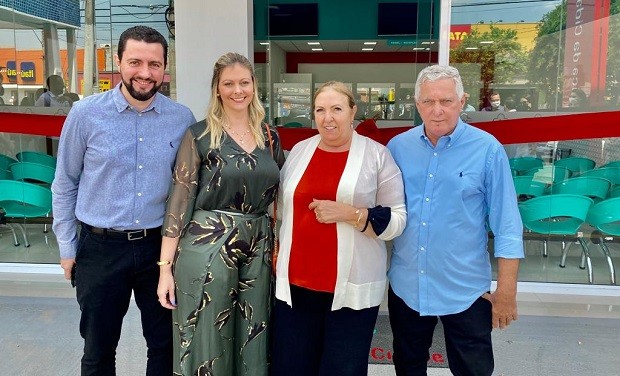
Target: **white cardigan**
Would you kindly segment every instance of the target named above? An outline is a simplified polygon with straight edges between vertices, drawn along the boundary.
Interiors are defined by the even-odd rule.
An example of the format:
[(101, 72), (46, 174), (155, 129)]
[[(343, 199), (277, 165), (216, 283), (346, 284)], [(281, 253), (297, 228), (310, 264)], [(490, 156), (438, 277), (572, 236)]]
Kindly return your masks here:
[[(348, 307), (357, 310), (380, 305), (383, 299), (386, 285), (387, 257), (385, 242), (401, 234), (405, 227), (406, 217), (404, 190), (401, 173), (387, 148), (379, 143), (358, 134), (354, 131), (348, 158), (337, 190), (336, 201), (362, 208), (370, 208), (380, 205), (391, 208), (391, 219), (385, 231), (377, 238), (367, 236), (346, 222), (337, 223), (338, 254), (337, 276), (332, 310)], [(320, 141), (320, 135), (316, 135), (295, 145), (288, 156), (280, 174), (279, 206), (282, 222), (279, 234), (280, 250), (277, 262), (276, 287), (276, 297), (292, 306), (288, 273), (293, 226), (293, 195)]]

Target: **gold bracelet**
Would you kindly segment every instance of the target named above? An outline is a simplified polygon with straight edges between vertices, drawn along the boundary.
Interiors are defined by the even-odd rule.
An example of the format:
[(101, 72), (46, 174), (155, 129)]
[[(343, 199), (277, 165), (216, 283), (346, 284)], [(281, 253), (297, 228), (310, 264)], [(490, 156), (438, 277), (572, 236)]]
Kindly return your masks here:
[(161, 261), (157, 261), (157, 265), (160, 266), (170, 265), (173, 262), (169, 261), (163, 261), (159, 260)]
[(356, 221), (355, 228), (357, 228), (359, 227), (362, 215), (362, 213), (360, 209), (357, 209), (355, 212), (358, 216)]

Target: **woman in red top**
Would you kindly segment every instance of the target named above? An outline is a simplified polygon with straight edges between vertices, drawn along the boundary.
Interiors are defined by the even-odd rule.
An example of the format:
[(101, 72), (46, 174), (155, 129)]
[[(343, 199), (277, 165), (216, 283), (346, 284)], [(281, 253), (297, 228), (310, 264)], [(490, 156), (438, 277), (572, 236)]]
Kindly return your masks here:
[(321, 86), (314, 95), (314, 117), (320, 134), (295, 145), (281, 171), (282, 225), (280, 231), (280, 251), (276, 269), (276, 299), (272, 336), (272, 375), (300, 376), (329, 375), (367, 375), (368, 355), (380, 303), (383, 299), (386, 285), (386, 250), (384, 241), (392, 239), (403, 231), (406, 217), (401, 173), (385, 146), (355, 132), (352, 125), (356, 109), (353, 94), (344, 83), (331, 81)]

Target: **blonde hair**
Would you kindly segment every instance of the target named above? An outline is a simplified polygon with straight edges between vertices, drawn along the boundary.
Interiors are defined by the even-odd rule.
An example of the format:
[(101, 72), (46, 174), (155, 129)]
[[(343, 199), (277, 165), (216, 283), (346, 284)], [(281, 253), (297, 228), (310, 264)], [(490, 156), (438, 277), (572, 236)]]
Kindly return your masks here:
[(265, 149), (265, 140), (261, 125), (265, 115), (265, 111), (258, 96), (258, 87), (253, 67), (250, 61), (244, 56), (240, 54), (232, 52), (228, 52), (220, 57), (215, 63), (211, 85), (212, 90), (206, 116), (207, 124), (205, 131), (197, 138), (201, 138), (210, 133), (210, 148), (219, 148), (222, 142), (222, 138), (224, 134), (224, 125), (227, 119), (222, 103), (222, 99), (217, 94), (218, 86), (222, 72), (226, 68), (238, 64), (250, 71), (254, 88), (253, 93), (253, 97), (249, 107), (250, 127), (251, 133), (259, 149)]
[(349, 106), (352, 109), (355, 105), (355, 99), (353, 94), (351, 90), (347, 85), (342, 82), (338, 81), (328, 81), (320, 86), (315, 92), (312, 103), (313, 109), (314, 109), (315, 104), (317, 96), (324, 91), (329, 88), (347, 97)]

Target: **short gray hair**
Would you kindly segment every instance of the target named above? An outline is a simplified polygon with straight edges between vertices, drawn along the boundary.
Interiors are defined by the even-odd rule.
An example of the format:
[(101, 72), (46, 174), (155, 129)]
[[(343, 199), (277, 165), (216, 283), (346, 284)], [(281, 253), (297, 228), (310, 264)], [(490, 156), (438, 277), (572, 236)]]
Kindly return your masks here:
[(459, 71), (455, 68), (451, 66), (432, 65), (422, 69), (418, 75), (415, 87), (415, 99), (418, 101), (422, 84), (428, 81), (433, 82), (442, 79), (453, 79), (456, 85), (456, 93), (459, 99), (463, 97), (464, 93), (463, 85)]

